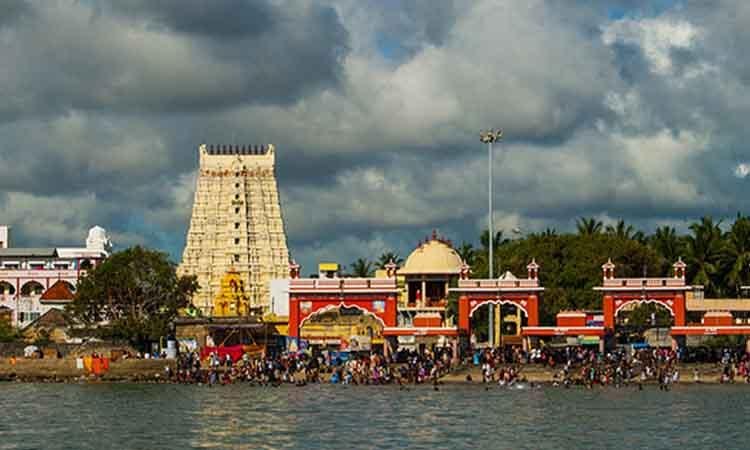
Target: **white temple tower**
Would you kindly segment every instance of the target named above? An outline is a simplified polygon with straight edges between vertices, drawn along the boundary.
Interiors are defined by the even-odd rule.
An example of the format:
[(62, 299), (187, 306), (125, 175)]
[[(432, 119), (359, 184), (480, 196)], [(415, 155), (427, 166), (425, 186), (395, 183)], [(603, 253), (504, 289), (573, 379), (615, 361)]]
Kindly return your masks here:
[(273, 145), (249, 146), (201, 144), (199, 148), (199, 169), (192, 213), (184, 251), (178, 273), (182, 275), (196, 275), (200, 286), (192, 302), (206, 315), (212, 315), (213, 298), (219, 293), (222, 278), (230, 269), (239, 273), (252, 308), (261, 306), (267, 313), (270, 306), (269, 284), (272, 279), (288, 277), (289, 258), (275, 175), (275, 150)]

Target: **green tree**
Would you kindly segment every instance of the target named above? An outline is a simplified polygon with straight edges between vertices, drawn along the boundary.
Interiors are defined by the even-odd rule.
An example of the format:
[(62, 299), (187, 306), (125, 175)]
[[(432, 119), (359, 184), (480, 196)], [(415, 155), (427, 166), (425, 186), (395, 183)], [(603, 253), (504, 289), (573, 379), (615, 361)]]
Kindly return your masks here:
[(365, 258), (359, 258), (354, 262), (350, 266), (351, 270), (350, 275), (354, 277), (368, 277), (372, 276), (373, 270), (373, 265), (370, 261)]
[(392, 261), (399, 266), (404, 262), (403, 258), (397, 253), (388, 251), (381, 254), (378, 260), (377, 267), (381, 269), (385, 269), (387, 264), (388, 264)]
[(468, 242), (462, 242), (462, 244), (458, 247), (457, 252), (463, 261), (470, 266), (474, 264), (476, 256), (476, 250), (472, 244)]
[(624, 220), (620, 219), (615, 225), (606, 225), (605, 232), (607, 235), (614, 236), (621, 239), (630, 240), (643, 241), (645, 236), (643, 232), (635, 229), (632, 225), (626, 224)]
[[(510, 242), (510, 240), (504, 237), (504, 230), (500, 230), (495, 232), (494, 241), (493, 252), (498, 251), (499, 247), (504, 245)], [(480, 237), (480, 242), (484, 250), (488, 252), (489, 246), (489, 232), (486, 228), (482, 233)]]
[(745, 284), (748, 280), (748, 271), (750, 267), (750, 218), (738, 214), (737, 218), (726, 236), (726, 244), (724, 248), (723, 261), (722, 268), (725, 275), (724, 279), (728, 288), (731, 288), (734, 294), (739, 295), (741, 286)]
[(577, 231), (579, 235), (588, 236), (599, 234), (602, 232), (603, 226), (602, 222), (594, 218), (590, 218), (580, 217), (576, 222)]
[(12, 342), (20, 340), (20, 335), (17, 329), (11, 325), (9, 321), (4, 320), (0, 320), (0, 342)]
[(125, 340), (143, 350), (149, 342), (156, 341), (170, 332), (170, 327), (179, 310), (188, 306), (191, 297), (199, 286), (194, 276), (177, 276), (174, 265), (164, 253), (137, 246), (113, 254), (100, 265), (89, 271), (79, 284), (74, 299), (66, 308), (73, 320), (84, 326), (83, 332), (103, 339), (114, 340)]
[(692, 284), (703, 285), (706, 295), (710, 297), (720, 295), (722, 290), (718, 282), (722, 277), (720, 271), (720, 265), (725, 246), (723, 233), (720, 227), (720, 222), (715, 223), (711, 217), (703, 217), (701, 221), (690, 225), (691, 234), (686, 237), (686, 262)]
[(684, 241), (678, 237), (675, 228), (666, 226), (656, 228), (655, 233), (648, 238), (649, 245), (661, 255), (670, 264), (677, 260), (684, 252)]

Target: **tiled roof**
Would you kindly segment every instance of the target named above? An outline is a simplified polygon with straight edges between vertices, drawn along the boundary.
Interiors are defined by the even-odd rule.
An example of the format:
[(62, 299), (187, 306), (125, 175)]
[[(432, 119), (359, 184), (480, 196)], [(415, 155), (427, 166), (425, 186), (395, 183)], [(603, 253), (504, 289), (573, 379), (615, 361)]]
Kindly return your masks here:
[(48, 290), (44, 292), (40, 298), (40, 302), (64, 302), (68, 301), (73, 300), (74, 296), (73, 292), (70, 289), (67, 282), (61, 280), (57, 280)]
[(61, 310), (53, 308), (43, 314), (33, 322), (26, 326), (24, 329), (27, 329), (33, 327), (65, 327), (69, 325), (68, 319), (65, 313)]

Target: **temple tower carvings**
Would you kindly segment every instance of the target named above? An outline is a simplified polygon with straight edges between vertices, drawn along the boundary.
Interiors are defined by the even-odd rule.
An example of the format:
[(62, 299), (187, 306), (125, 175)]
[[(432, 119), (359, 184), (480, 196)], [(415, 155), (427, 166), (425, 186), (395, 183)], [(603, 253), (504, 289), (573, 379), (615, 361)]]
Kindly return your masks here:
[(271, 279), (288, 277), (289, 258), (275, 175), (275, 149), (273, 145), (249, 146), (201, 144), (199, 148), (199, 169), (192, 213), (182, 260), (178, 270), (181, 275), (196, 275), (200, 286), (192, 302), (206, 315), (213, 315), (214, 298), (221, 293), (221, 279), (229, 272), (236, 272), (242, 281), (251, 307), (262, 307), (266, 313), (270, 306), (269, 283)]

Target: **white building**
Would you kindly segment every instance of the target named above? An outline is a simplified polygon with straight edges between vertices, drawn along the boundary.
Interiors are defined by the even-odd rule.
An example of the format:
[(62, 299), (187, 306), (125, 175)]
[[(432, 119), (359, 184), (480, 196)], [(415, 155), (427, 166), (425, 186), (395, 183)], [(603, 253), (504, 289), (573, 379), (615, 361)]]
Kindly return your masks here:
[(85, 247), (73, 248), (54, 247), (44, 248), (13, 248), (9, 239), (9, 226), (0, 226), (0, 309), (11, 309), (11, 319), (14, 326), (24, 327), (52, 308), (61, 308), (72, 300), (79, 278), (89, 269), (96, 266), (107, 256), (111, 247), (111, 243), (104, 229), (97, 226), (90, 229)]

